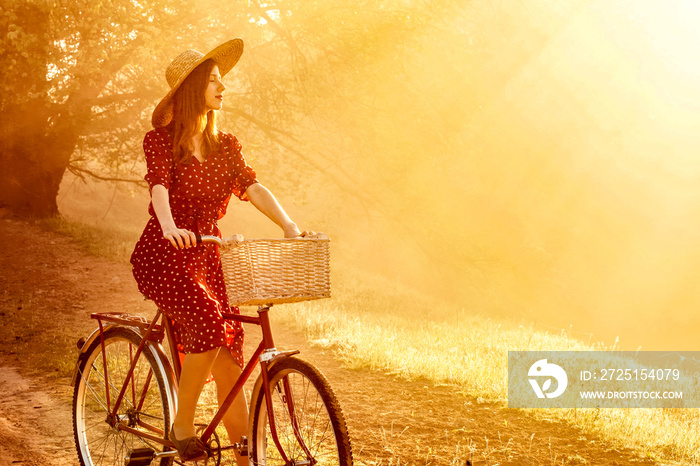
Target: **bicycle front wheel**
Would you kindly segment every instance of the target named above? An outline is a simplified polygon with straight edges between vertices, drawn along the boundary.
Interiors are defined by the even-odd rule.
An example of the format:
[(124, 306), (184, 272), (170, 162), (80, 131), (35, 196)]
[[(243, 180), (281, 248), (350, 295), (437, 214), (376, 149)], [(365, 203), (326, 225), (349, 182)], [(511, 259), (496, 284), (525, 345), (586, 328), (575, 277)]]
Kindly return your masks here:
[(286, 462), (274, 442), (270, 430), (267, 406), (265, 399), (264, 390), (260, 389), (252, 403), (253, 415), (251, 429), (251, 456), (254, 465), (283, 465), (288, 464), (330, 466), (351, 466), (353, 462), (350, 441), (342, 410), (325, 377), (310, 363), (293, 357), (289, 357), (273, 364), (269, 373), (270, 387), (275, 425), (279, 441), (288, 461)]
[[(170, 427), (170, 406), (166, 379), (150, 348), (145, 347), (138, 359), (127, 389), (115, 418), (110, 417), (110, 412), (123, 386), (141, 338), (134, 330), (122, 327), (111, 327), (104, 331), (105, 347), (104, 356), (100, 338), (96, 339), (83, 355), (74, 389), (73, 408), (74, 435), (81, 466), (125, 465), (125, 458), (135, 450), (147, 448), (156, 452), (164, 450), (162, 445), (145, 437), (118, 429), (115, 424), (131, 427), (141, 433), (158, 438), (166, 438)], [(163, 458), (158, 465), (167, 466), (172, 465), (173, 458)]]

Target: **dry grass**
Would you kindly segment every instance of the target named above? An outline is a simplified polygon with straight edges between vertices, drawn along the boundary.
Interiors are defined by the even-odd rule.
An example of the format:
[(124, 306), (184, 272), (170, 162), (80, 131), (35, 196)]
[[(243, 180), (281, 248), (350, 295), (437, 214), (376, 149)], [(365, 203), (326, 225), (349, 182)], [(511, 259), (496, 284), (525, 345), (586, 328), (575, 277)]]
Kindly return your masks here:
[[(45, 317), (46, 313), (45, 297), (40, 294), (27, 293), (21, 296), (15, 296), (4, 299), (0, 308), (0, 318), (3, 322), (0, 326), (0, 344), (5, 354), (17, 357), (27, 371), (50, 378), (71, 376), (75, 362), (75, 353), (71, 351), (76, 348), (77, 338), (65, 331), (67, 327), (76, 324), (75, 320), (65, 313), (61, 312), (53, 312), (49, 323)], [(93, 323), (88, 319), (84, 319), (84, 328), (92, 327)], [(65, 348), (69, 348), (71, 352), (61, 351)], [(44, 294), (51, 293), (47, 290)]]
[[(304, 330), (310, 340), (320, 345), (334, 347), (338, 356), (350, 367), (364, 367), (381, 370), (410, 379), (423, 377), (439, 384), (455, 384), (463, 393), (507, 404), (507, 354), (509, 350), (579, 351), (608, 349), (599, 344), (584, 343), (563, 330), (555, 334), (535, 330), (532, 326), (470, 314), (463, 310), (430, 302), (425, 297), (377, 277), (364, 277), (336, 271), (332, 299), (286, 306), (285, 312), (274, 312), (274, 318), (294, 325)], [(525, 410), (535, 417), (565, 420), (587, 431), (594, 432), (622, 446), (631, 446), (650, 458), (677, 461), (687, 464), (700, 464), (700, 416), (696, 409), (535, 409)]]
[[(463, 393), (506, 404), (507, 390), (507, 351), (512, 350), (606, 350), (603, 346), (580, 341), (564, 330), (554, 333), (539, 331), (526, 324), (491, 318), (439, 303), (385, 279), (336, 269), (334, 273), (333, 299), (285, 306), (272, 314), (275, 320), (289, 323), (305, 331), (308, 338), (317, 344), (332, 347), (347, 366), (377, 369), (410, 379), (423, 377), (440, 384), (455, 384)], [(527, 411), (534, 417), (565, 420), (587, 431), (598, 433), (615, 443), (632, 447), (653, 459), (677, 461), (687, 464), (700, 465), (700, 416), (696, 409), (532, 409)], [(130, 230), (76, 223), (61, 218), (43, 222), (44, 227), (73, 237), (91, 254), (125, 262), (139, 233)], [(456, 445), (454, 462), (472, 453), (469, 445)], [(406, 461), (395, 451), (389, 464), (402, 464)], [(391, 449), (392, 432), (386, 435), (386, 447)], [(210, 393), (204, 402), (213, 406), (215, 398)], [(558, 464), (557, 458), (552, 458), (552, 464)]]
[(88, 224), (69, 220), (61, 216), (39, 220), (36, 224), (43, 228), (73, 238), (86, 253), (120, 262), (128, 262), (134, 246), (142, 231), (120, 225), (99, 223)]

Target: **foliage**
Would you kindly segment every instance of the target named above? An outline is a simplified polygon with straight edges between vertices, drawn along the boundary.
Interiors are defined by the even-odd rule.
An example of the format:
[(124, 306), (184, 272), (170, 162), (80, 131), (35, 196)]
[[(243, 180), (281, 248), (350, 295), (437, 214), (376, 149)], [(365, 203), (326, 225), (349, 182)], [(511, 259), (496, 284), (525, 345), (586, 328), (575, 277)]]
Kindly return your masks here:
[[(528, 194), (528, 174), (514, 166), (504, 170), (490, 159), (501, 140), (499, 116), (484, 114), (482, 108), (507, 85), (509, 77), (527, 63), (575, 6), (551, 8), (514, 3), (507, 8), (469, 1), (315, 1), (259, 2), (132, 0), (88, 1), (7, 0), (0, 16), (8, 33), (0, 38), (10, 72), (0, 77), (3, 92), (0, 111), (10, 123), (0, 130), (0, 162), (9, 168), (0, 177), (0, 203), (26, 214), (27, 203), (2, 201), (5, 189), (18, 199), (35, 196), (33, 214), (55, 215), (55, 197), (65, 169), (81, 176), (140, 181), (143, 173), (141, 144), (154, 105), (167, 90), (162, 71), (177, 53), (189, 47), (204, 51), (229, 38), (243, 36), (247, 48), (239, 65), (226, 77), (227, 99), (219, 120), (221, 128), (236, 133), (243, 142), (246, 157), (275, 192), (313, 200), (316, 222), (340, 240), (369, 251), (357, 260), (370, 260), (377, 249), (395, 265), (381, 271), (403, 274), (415, 283), (425, 282), (425, 270), (435, 271), (427, 286), (437, 293), (449, 293), (486, 271), (508, 286), (520, 275), (546, 273), (553, 260), (519, 212), (519, 207), (541, 193)], [(548, 152), (535, 159), (543, 173), (553, 170)], [(548, 12), (547, 22), (538, 19), (541, 12)]]

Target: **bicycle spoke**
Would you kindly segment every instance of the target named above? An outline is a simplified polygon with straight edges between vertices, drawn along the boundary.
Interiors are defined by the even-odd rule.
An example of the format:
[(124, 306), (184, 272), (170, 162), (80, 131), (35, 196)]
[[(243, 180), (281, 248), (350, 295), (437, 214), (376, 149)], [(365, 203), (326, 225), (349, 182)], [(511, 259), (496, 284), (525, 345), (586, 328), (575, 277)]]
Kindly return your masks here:
[[(329, 421), (326, 426), (317, 445), (314, 449), (314, 451), (319, 451), (323, 442), (330, 439), (330, 435), (332, 435), (332, 432), (328, 430), (331, 428)], [(327, 437), (326, 438), (326, 434), (331, 434)]]
[(100, 463), (103, 461), (107, 447), (109, 443), (108, 440), (110, 440), (110, 436), (109, 436), (105, 438), (104, 447), (102, 450), (102, 453), (100, 457)]
[(101, 441), (96, 443), (94, 447), (95, 450), (99, 450), (100, 447), (105, 444), (110, 438), (110, 434), (103, 436)]
[[(92, 345), (82, 366), (81, 377), (76, 385), (76, 391), (74, 395), (75, 431), (79, 454), (82, 466), (122, 466), (129, 452), (138, 448), (148, 448), (159, 452), (163, 447), (158, 443), (140, 436), (139, 432), (152, 434), (155, 429), (166, 433), (169, 416), (166, 380), (159, 368), (153, 353), (142, 351), (137, 359), (133, 360), (141, 337), (134, 331), (121, 327), (114, 327), (105, 331), (104, 358), (102, 354), (103, 347), (100, 342)], [(106, 422), (110, 414), (107, 409), (106, 394), (108, 389), (113, 411), (121, 389), (125, 390), (119, 406), (113, 413), (117, 416), (116, 423), (136, 429), (136, 433), (121, 430), (119, 425), (112, 427)], [(153, 463), (161, 465), (172, 464), (171, 457)], [(153, 428), (140, 425), (141, 419)], [(130, 373), (132, 362), (134, 366)], [(141, 404), (141, 410), (136, 409)]]
[(102, 425), (104, 426), (105, 425), (105, 421), (103, 420), (96, 420), (90, 427), (86, 427), (86, 428), (82, 430), (82, 432), (86, 432)]
[(96, 391), (88, 381), (85, 382), (87, 387), (95, 397), (96, 401), (100, 404), (104, 411), (107, 412), (108, 410), (106, 404), (106, 400), (105, 400), (101, 398), (100, 397)]
[[(112, 401), (116, 401), (116, 398), (121, 390), (114, 384), (112, 376), (108, 384), (111, 389), (110, 394), (114, 397)], [(104, 385), (105, 378), (103, 373), (98, 370), (93, 364), (93, 369), (90, 371), (96, 373), (98, 378), (100, 378), (102, 386)], [(135, 406), (125, 397), (122, 401), (128, 403), (133, 407)], [(106, 399), (105, 402), (106, 405)]]
[[(320, 466), (352, 465), (352, 457), (342, 414), (327, 383), (313, 366), (296, 358), (290, 358), (280, 362), (273, 368), (271, 377), (272, 411), (278, 437), (285, 456), (293, 463), (311, 462)], [(286, 464), (272, 439), (264, 396), (258, 396), (254, 401), (253, 423), (252, 427), (253, 461), (271, 465)], [(341, 433), (340, 440), (335, 436)]]

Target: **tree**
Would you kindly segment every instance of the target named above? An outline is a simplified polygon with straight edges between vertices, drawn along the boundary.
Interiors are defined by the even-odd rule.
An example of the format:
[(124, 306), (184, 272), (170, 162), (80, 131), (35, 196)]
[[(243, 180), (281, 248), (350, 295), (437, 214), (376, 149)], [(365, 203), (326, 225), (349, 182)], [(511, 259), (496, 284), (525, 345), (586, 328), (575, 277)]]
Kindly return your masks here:
[[(22, 216), (49, 216), (57, 213), (56, 197), (62, 177), (69, 166), (77, 172), (90, 171), (87, 167), (71, 163), (71, 157), (83, 150), (99, 152), (99, 163), (117, 165), (122, 161), (109, 156), (144, 132), (147, 120), (140, 115), (162, 88), (151, 77), (161, 74), (169, 60), (181, 49), (220, 39), (214, 32), (221, 22), (211, 16), (212, 9), (221, 6), (203, 1), (186, 2), (117, 0), (111, 1), (77, 1), (6, 0), (0, 8), (0, 30), (7, 32), (0, 37), (0, 46), (7, 52), (3, 59), (5, 71), (0, 79), (2, 124), (0, 130), (0, 205)], [(244, 10), (230, 17), (228, 23), (247, 23)]]
[[(150, 110), (167, 89), (162, 72), (175, 55), (188, 47), (204, 51), (225, 40), (243, 36), (247, 52), (226, 81), (229, 86), (221, 127), (237, 133), (243, 139), (245, 155), (259, 171), (272, 173), (297, 193), (318, 199), (313, 205), (327, 225), (370, 252), (358, 260), (376, 261), (375, 250), (390, 263), (401, 256), (393, 272), (409, 273), (401, 261), (416, 263), (414, 276), (422, 280), (429, 269), (433, 286), (461, 287), (466, 270), (504, 271), (503, 275), (551, 267), (541, 257), (556, 257), (543, 248), (527, 204), (542, 203), (545, 218), (550, 201), (528, 174), (545, 172), (557, 150), (531, 151), (537, 162), (511, 155), (513, 140), (502, 141), (503, 129), (527, 127), (493, 104), (516, 76), (587, 0), (572, 2), (493, 2), (405, 0), (286, 0), (282, 2), (258, 0), (5, 0), (0, 8), (0, 47), (5, 51), (0, 79), (0, 205), (20, 215), (45, 216), (57, 214), (56, 196), (64, 173), (139, 182), (143, 174), (141, 140), (150, 126)], [(508, 165), (517, 159), (519, 170)]]
[[(2, 126), (0, 130), (0, 205), (22, 216), (47, 216), (57, 214), (56, 196), (65, 171), (106, 179), (139, 181), (129, 168), (141, 156), (140, 145), (143, 133), (149, 129), (148, 112), (164, 91), (163, 69), (180, 50), (193, 47), (204, 51), (224, 40), (244, 35), (247, 46), (256, 48), (255, 54), (248, 54), (239, 66), (242, 86), (236, 93), (236, 108), (226, 110), (222, 116), (248, 131), (249, 153), (265, 145), (277, 144), (305, 165), (303, 170), (288, 170), (286, 174), (296, 182), (311, 172), (326, 177), (335, 187), (367, 204), (373, 204), (356, 186), (362, 183), (339, 161), (345, 158), (335, 136), (313, 141), (299, 136), (320, 123), (327, 132), (345, 139), (342, 127), (348, 122), (343, 115), (333, 115), (333, 108), (347, 93), (364, 62), (393, 49), (409, 31), (401, 0), (392, 5), (373, 2), (320, 2), (292, 1), (281, 3), (207, 1), (129, 0), (92, 1), (58, 0), (6, 0), (0, 8), (0, 46), (8, 52), (2, 59), (5, 71), (0, 78)], [(400, 39), (388, 45), (375, 43), (368, 49), (369, 40), (379, 33), (381, 38)]]

